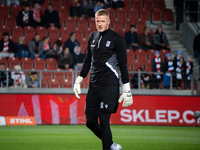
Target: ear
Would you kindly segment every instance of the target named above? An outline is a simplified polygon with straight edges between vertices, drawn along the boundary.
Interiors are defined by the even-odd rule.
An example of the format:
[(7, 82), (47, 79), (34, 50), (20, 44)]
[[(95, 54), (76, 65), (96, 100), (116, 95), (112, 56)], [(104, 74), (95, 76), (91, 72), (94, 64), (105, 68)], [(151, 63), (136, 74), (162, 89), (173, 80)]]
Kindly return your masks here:
[(108, 25), (110, 25), (110, 18), (108, 21)]

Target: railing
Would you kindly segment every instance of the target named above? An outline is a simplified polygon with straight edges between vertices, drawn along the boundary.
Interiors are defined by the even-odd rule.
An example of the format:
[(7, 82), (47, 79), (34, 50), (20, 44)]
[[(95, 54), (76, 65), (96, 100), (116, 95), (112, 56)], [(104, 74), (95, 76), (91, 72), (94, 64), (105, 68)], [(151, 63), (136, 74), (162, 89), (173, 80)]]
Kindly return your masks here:
[[(184, 3), (184, 23), (185, 21), (186, 16), (190, 16), (190, 19), (194, 22), (197, 22), (195, 21), (194, 21), (190, 15), (188, 14), (190, 13), (199, 15), (198, 16), (198, 18), (197, 18), (199, 22), (200, 18), (200, 0), (185, 0)], [(193, 11), (187, 10), (186, 6), (190, 6), (187, 4), (189, 2), (197, 2), (198, 10), (197, 11)]]
[[(40, 77), (40, 84), (38, 88), (43, 88), (42, 86), (42, 82), (44, 78), (45, 80), (45, 76), (42, 75), (46, 72), (53, 73), (62, 73), (67, 74), (71, 76), (71, 80), (66, 81), (71, 83), (69, 88), (72, 88), (76, 77), (79, 75), (79, 72), (72, 70), (63, 71), (63, 70), (58, 71), (56, 70), (33, 70), (39, 73), (38, 74)], [(138, 86), (137, 89), (141, 89), (141, 75), (143, 74), (147, 74), (150, 76), (151, 84), (150, 82), (151, 88), (155, 87), (155, 86), (153, 78), (151, 78), (151, 75), (156, 74), (153, 72), (141, 72), (133, 71), (129, 71), (130, 81), (132, 80), (134, 74), (138, 74), (137, 83)], [(190, 86), (191, 94), (194, 95), (194, 77), (195, 76), (191, 75), (191, 79)], [(3, 71), (6, 71), (7, 75), (6, 86), (5, 88), (9, 88), (9, 72), (14, 71), (14, 70), (7, 69)], [(173, 80), (174, 80), (172, 75), (170, 75), (170, 84), (169, 89), (173, 90)], [(29, 74), (27, 73), (34, 71), (32, 70), (22, 70), (25, 74)], [(161, 78), (159, 85), (159, 89), (162, 89), (162, 80)], [(84, 88), (88, 88), (89, 86), (89, 83), (86, 83), (88, 86)], [(89, 74), (87, 77), (89, 81)], [(54, 78), (53, 76), (52, 78)], [(132, 86), (134, 86), (133, 84)], [(197, 67), (198, 69), (198, 66)]]

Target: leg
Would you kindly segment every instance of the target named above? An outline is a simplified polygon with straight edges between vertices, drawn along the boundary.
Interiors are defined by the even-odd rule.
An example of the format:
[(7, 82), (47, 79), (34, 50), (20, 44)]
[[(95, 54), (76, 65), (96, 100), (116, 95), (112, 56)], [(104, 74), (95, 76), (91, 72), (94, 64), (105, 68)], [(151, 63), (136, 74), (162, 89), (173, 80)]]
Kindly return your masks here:
[(112, 139), (112, 135), (110, 127), (110, 119), (111, 113), (106, 112), (102, 112), (99, 114), (100, 122), (102, 136), (102, 140), (103, 150), (110, 150), (110, 148), (113, 142)]
[(45, 61), (46, 57), (44, 54), (43, 54), (42, 53), (39, 57), (44, 59)]
[(34, 54), (31, 53), (30, 56), (31, 59), (33, 60), (35, 58)]
[(100, 124), (98, 122), (98, 114), (87, 113), (86, 116), (86, 125), (100, 140), (102, 139), (102, 134)]

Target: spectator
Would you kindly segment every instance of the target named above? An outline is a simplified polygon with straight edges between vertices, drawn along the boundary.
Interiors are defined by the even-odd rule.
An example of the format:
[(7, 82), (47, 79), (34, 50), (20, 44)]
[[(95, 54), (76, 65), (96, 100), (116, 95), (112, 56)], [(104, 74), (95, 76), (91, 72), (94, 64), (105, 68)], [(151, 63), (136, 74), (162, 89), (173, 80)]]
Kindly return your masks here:
[(35, 24), (34, 24), (32, 11), (30, 11), (30, 6), (29, 5), (25, 5), (24, 9), (19, 12), (17, 18), (17, 25), (22, 27), (23, 28), (25, 26), (31, 26), (35, 27)]
[(170, 77), (173, 72), (174, 72), (174, 68), (172, 58), (170, 53), (168, 53), (167, 52), (165, 61), (163, 65), (162, 72), (164, 73), (163, 76), (163, 88), (167, 88), (168, 90), (170, 83)]
[(184, 60), (182, 56), (182, 52), (180, 49), (177, 53), (177, 55), (175, 57), (173, 62), (174, 68), (175, 73), (173, 77), (173, 86), (174, 90), (178, 85), (178, 89), (181, 89), (181, 85), (182, 75), (184, 72), (184, 68), (183, 63), (184, 65)]
[(144, 70), (141, 68), (139, 68), (135, 71), (138, 71), (138, 73), (135, 73), (131, 81), (131, 84), (133, 84), (135, 89), (139, 88), (138, 87), (138, 79), (139, 81), (138, 77), (139, 72), (140, 74), (140, 88), (142, 89), (146, 89), (144, 88), (149, 89), (150, 89), (150, 76), (145, 73), (140, 73)]
[(20, 5), (20, 4), (19, 0), (6, 0), (6, 1), (8, 8), (11, 4), (16, 5)]
[(82, 67), (84, 59), (84, 55), (81, 53), (81, 49), (80, 45), (77, 45), (76, 47), (75, 45), (73, 57), (74, 69), (76, 70), (80, 70)]
[(41, 12), (39, 3), (36, 2), (35, 4), (34, 2), (34, 6), (31, 12), (33, 15), (33, 20), (35, 24), (35, 26), (42, 26), (42, 10)]
[(29, 57), (29, 53), (28, 48), (23, 38), (23, 36), (19, 36), (17, 42), (15, 43), (16, 55), (16, 56), (21, 58), (25, 57)]
[(69, 48), (71, 54), (75, 53), (74, 52), (74, 49), (76, 45), (80, 45), (76, 38), (76, 34), (72, 32), (71, 31), (70, 36), (66, 42), (65, 41), (65, 46)]
[(26, 78), (24, 73), (25, 72), (21, 71), (21, 66), (20, 65), (16, 65), (15, 67), (14, 65), (14, 71), (11, 72), (11, 80), (12, 78), (14, 82), (13, 83), (13, 87), (16, 88), (20, 87), (27, 88), (26, 82)]
[[(2, 63), (0, 63), (0, 87), (2, 87), (6, 86), (7, 80), (6, 82), (7, 78), (7, 72), (4, 64)], [(13, 80), (11, 79), (11, 75), (9, 71), (8, 72), (8, 86), (12, 86), (13, 84)]]
[(43, 53), (44, 49), (43, 51), (43, 43), (40, 39), (40, 35), (39, 34), (35, 34), (34, 38), (31, 42), (30, 40), (29, 46), (30, 58), (32, 59), (40, 57), (41, 58), (45, 59), (45, 55)]
[(153, 76), (152, 74), (153, 80), (153, 84), (154, 82), (153, 86), (157, 89), (159, 88), (159, 84), (161, 80), (161, 76), (162, 72), (161, 73), (162, 67), (162, 61), (160, 56), (160, 52), (159, 51), (155, 51), (154, 54), (155, 58), (153, 58), (151, 66), (152, 66), (152, 68)]
[(76, 19), (77, 16), (80, 17), (82, 16), (82, 9), (81, 4), (79, 0), (72, 0), (70, 7), (70, 15), (71, 17), (75, 17)]
[(44, 37), (43, 40), (43, 53), (45, 56), (45, 58), (51, 57), (53, 55), (54, 56), (49, 43), (49, 38), (48, 37)]
[(44, 23), (44, 26), (47, 28), (52, 27), (56, 27), (60, 29), (60, 25), (58, 12), (54, 9), (53, 4), (50, 3), (44, 13), (44, 21), (43, 19)]
[(165, 32), (164, 34), (162, 26), (159, 25), (156, 31), (153, 36), (153, 40), (155, 45), (156, 50), (158, 50), (165, 49), (170, 50), (169, 42), (167, 38)]
[(93, 0), (81, 0), (81, 4), (83, 11), (85, 15), (86, 20), (88, 17), (89, 16), (94, 17), (94, 10), (93, 12), (94, 8), (94, 5)]
[(15, 46), (12, 40), (10, 40), (10, 38), (9, 33), (5, 32), (4, 34), (3, 32), (3, 38), (0, 42), (0, 58), (3, 57), (14, 57), (15, 51)]
[(61, 54), (63, 50), (62, 44), (63, 43), (59, 40), (55, 42), (53, 46), (53, 51), (52, 49), (54, 56), (55, 54), (55, 57), (57, 60), (60, 54)]
[(191, 75), (193, 72), (193, 62), (191, 62), (191, 59), (189, 55), (187, 56), (185, 56), (185, 60), (186, 60), (184, 63), (184, 89), (189, 89), (189, 87), (191, 79)]
[(73, 56), (71, 55), (68, 47), (64, 47), (63, 50), (63, 51), (59, 56), (58, 62), (59, 64), (59, 68), (65, 69), (69, 69), (70, 67), (73, 63)]
[(174, 0), (174, 8), (176, 11), (176, 28), (178, 31), (180, 27), (180, 23), (184, 22), (183, 21), (183, 6), (184, 0)]
[(150, 33), (150, 28), (146, 26), (144, 29), (144, 33), (140, 34), (139, 37), (139, 42), (142, 48), (142, 49), (146, 50), (149, 49), (153, 49), (153, 41), (152, 37)]
[(97, 1), (94, 8), (94, 13), (95, 13), (100, 9), (102, 9), (100, 1)]
[(126, 32), (125, 35), (125, 39), (127, 46), (128, 49), (138, 49), (139, 47), (139, 41), (137, 33), (135, 31), (135, 27), (136, 29), (135, 25), (130, 25), (130, 31)]
[(37, 73), (38, 72), (33, 71), (35, 72), (30, 72), (26, 77), (26, 83), (28, 87), (29, 88), (36, 88), (40, 86), (40, 78)]
[(112, 0), (112, 6), (114, 9), (119, 8), (124, 8), (125, 6), (123, 0)]
[(194, 57), (197, 58), (198, 58), (199, 73), (199, 77), (198, 82), (200, 79), (200, 32), (197, 36), (196, 35), (193, 43)]

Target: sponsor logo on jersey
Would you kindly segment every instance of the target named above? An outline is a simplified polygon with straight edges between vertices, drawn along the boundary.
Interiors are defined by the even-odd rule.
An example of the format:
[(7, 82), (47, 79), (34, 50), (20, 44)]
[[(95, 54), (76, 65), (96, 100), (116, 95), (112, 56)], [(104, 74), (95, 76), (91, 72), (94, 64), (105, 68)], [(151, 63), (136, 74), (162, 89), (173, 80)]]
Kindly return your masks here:
[(107, 109), (108, 108), (108, 104), (105, 104), (105, 108)]
[(107, 41), (105, 46), (108, 47), (110, 46), (111, 41)]

